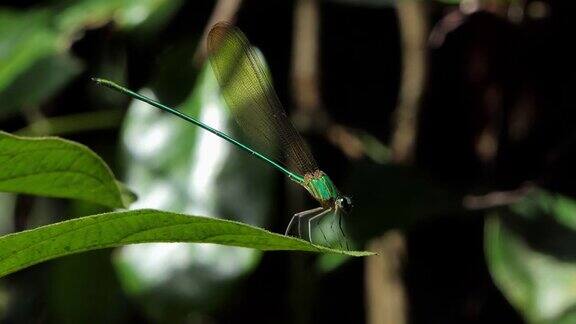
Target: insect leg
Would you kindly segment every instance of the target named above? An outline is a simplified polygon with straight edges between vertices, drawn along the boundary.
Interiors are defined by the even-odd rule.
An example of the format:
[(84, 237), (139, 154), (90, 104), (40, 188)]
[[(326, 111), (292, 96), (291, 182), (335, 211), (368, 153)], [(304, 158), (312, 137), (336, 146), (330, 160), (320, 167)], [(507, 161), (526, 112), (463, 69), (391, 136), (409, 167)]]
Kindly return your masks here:
[(340, 230), (340, 231), (343, 236), (346, 246), (346, 250), (350, 250), (350, 247), (348, 243), (348, 240), (342, 226), (342, 215), (339, 215), (338, 223)]
[[(313, 243), (312, 236), (312, 229), (311, 231), (312, 226), (311, 225), (314, 220), (322, 217), (332, 212), (332, 208), (329, 208), (312, 217), (308, 219), (308, 241), (312, 243)], [(322, 232), (323, 235), (326, 241), (327, 241), (327, 239), (324, 233)]]
[(288, 235), (290, 233), (291, 229), (294, 224), (294, 220), (297, 220), (298, 232), (299, 237), (302, 237), (301, 233), (300, 218), (307, 215), (315, 213), (323, 209), (321, 208), (323, 207), (318, 207), (316, 208), (297, 213), (293, 215), (289, 223), (285, 232), (285, 235)]

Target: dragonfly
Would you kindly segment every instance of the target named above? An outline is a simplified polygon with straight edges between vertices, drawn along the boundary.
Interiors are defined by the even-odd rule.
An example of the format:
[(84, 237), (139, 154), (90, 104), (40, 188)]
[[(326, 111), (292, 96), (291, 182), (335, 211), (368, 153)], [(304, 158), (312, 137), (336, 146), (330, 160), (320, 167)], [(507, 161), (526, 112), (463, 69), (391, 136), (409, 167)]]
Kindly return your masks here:
[(345, 237), (341, 219), (350, 213), (353, 206), (351, 198), (341, 194), (329, 176), (319, 169), (311, 151), (286, 114), (272, 86), (271, 79), (264, 64), (261, 54), (252, 46), (239, 28), (227, 22), (220, 22), (212, 27), (207, 37), (208, 58), (220, 89), (221, 94), (231, 114), (252, 144), (248, 145), (178, 110), (139, 94), (106, 79), (92, 78), (96, 83), (147, 103), (187, 121), (225, 140), (283, 173), (291, 180), (302, 186), (319, 203), (318, 207), (294, 214), (288, 224), (284, 235), (289, 235), (296, 231), (298, 237), (313, 243), (312, 225), (326, 216), (337, 220), (340, 233)]

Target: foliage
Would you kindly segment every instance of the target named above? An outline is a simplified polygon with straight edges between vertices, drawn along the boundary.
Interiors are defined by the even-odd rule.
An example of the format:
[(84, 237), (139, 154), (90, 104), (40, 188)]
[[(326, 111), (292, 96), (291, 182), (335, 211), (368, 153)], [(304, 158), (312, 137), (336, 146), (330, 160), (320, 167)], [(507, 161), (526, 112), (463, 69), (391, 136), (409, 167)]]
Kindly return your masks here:
[[(296, 250), (316, 252), (336, 252), (336, 250), (313, 245), (304, 241), (275, 234), (239, 223), (223, 220), (182, 215), (150, 210), (137, 210), (84, 217), (14, 234), (10, 234), (0, 238), (0, 275), (4, 275), (48, 259), (89, 250), (135, 243), (152, 242), (188, 242), (211, 243), (254, 248), (265, 250)], [(112, 208), (126, 207), (131, 199), (121, 188), (104, 162), (94, 153), (82, 145), (57, 138), (24, 138), (1, 132), (0, 137), (0, 191), (41, 195), (53, 197), (75, 198), (102, 204)], [(356, 252), (340, 251), (340, 253), (356, 256), (370, 255), (370, 252)]]
[[(350, 257), (361, 253), (331, 250), (260, 229), (282, 230), (291, 214), (314, 205), (296, 185), (213, 136), (165, 114), (88, 83), (91, 76), (112, 78), (244, 140), (228, 121), (214, 79), (201, 62), (202, 39), (214, 1), (121, 0), (23, 2), (12, 1), (17, 9), (0, 6), (0, 128), (11, 133), (0, 132), (0, 233), (16, 232), (0, 237), (0, 275), (12, 274), (0, 279), (0, 321), (17, 322), (45, 319), (49, 322), (118, 322), (144, 318), (156, 322), (227, 322), (249, 312), (250, 321), (358, 322), (367, 306), (362, 304), (363, 259)], [(418, 46), (403, 31), (398, 0), (334, 0), (320, 3), (321, 25), (294, 34), (293, 2), (244, 1), (235, 20), (268, 60), (277, 90), (290, 115), (295, 117), (321, 167), (355, 203), (353, 214), (343, 220), (347, 236), (361, 246), (391, 229), (405, 232), (408, 251), (402, 278), (408, 286), (410, 318), (415, 321), (460, 322), (502, 313), (532, 323), (572, 323), (576, 321), (575, 260), (576, 201), (574, 197), (574, 174), (573, 51), (569, 45), (571, 17), (563, 2), (474, 1), (440, 0), (422, 3), (430, 34)], [(414, 116), (417, 138), (412, 165), (398, 165), (394, 149), (381, 144), (394, 136), (399, 86), (415, 64), (400, 61), (402, 52), (427, 51), (425, 91), (418, 99), (421, 111)], [(300, 85), (321, 90), (323, 110), (292, 108), (286, 80), (299, 80), (289, 58), (298, 48), (297, 38), (312, 30), (319, 39), (319, 84)], [(527, 180), (536, 184), (532, 192), (518, 201), (469, 210), (461, 202), (479, 194), (497, 198), (500, 191), (522, 187)], [(261, 249), (321, 252), (318, 256), (308, 253), (261, 253)], [(332, 123), (355, 130), (345, 133), (325, 128)], [(59, 135), (70, 138), (16, 136), (11, 134), (33, 136)], [(87, 290), (85, 282), (99, 282)], [(213, 215), (220, 219), (189, 215)]]
[(576, 301), (576, 271), (575, 256), (573, 248), (576, 241), (576, 202), (568, 197), (540, 190), (536, 190), (516, 204), (494, 213), (486, 222), (485, 239), (487, 260), (495, 281), (513, 304), (530, 323), (568, 323), (575, 317)]
[[(85, 0), (23, 11), (4, 9), (0, 10), (0, 68), (0, 100), (3, 104), (0, 115), (12, 113), (22, 106), (32, 106), (43, 102), (59, 91), (83, 69), (82, 64), (68, 53), (71, 45), (85, 29), (99, 27), (113, 20), (121, 28), (129, 29), (155, 20), (158, 16), (165, 17), (166, 13), (177, 8), (179, 1), (128, 1), (120, 2), (101, 0)], [(51, 13), (58, 11), (57, 16)]]
[(15, 136), (4, 132), (0, 132), (0, 191), (30, 194), (52, 197), (81, 199), (113, 208), (127, 207), (134, 198), (130, 193), (123, 189), (122, 185), (117, 182), (108, 166), (93, 152), (86, 147), (77, 143), (57, 138), (28, 138)]
[(180, 242), (211, 243), (252, 248), (263, 250), (293, 250), (317, 252), (339, 253), (354, 256), (368, 256), (371, 252), (340, 251), (315, 245), (302, 240), (269, 232), (265, 230), (236, 222), (211, 218), (185, 215), (152, 210), (136, 210), (132, 211), (116, 212), (84, 217), (5, 236), (0, 238), (0, 277), (37, 263), (57, 257), (89, 250), (137, 243), (154, 242)]

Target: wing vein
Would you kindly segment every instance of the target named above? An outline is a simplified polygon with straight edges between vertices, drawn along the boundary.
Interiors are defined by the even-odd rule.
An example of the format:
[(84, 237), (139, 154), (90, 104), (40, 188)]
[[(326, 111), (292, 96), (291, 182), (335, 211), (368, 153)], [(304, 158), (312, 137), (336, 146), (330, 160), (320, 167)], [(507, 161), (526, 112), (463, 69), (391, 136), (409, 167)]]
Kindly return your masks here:
[(312, 172), (318, 169), (315, 161), (307, 145), (292, 124), (284, 111), (271, 83), (269, 75), (260, 55), (251, 45), (239, 29), (227, 23), (218, 23), (213, 27), (208, 36), (208, 50), (210, 62), (221, 89), (223, 97), (233, 117), (247, 136), (249, 141), (271, 158), (302, 175)]

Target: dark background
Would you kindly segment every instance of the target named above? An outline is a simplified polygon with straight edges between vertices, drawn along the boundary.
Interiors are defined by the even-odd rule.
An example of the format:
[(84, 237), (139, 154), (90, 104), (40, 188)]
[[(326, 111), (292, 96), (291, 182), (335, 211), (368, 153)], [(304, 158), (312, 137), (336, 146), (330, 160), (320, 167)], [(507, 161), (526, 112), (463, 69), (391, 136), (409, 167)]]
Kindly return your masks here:
[[(391, 230), (399, 230), (405, 239), (405, 251), (401, 253), (399, 273), (405, 288), (408, 320), (414, 323), (522, 323), (522, 315), (512, 306), (493, 281), (486, 261), (484, 235), (487, 210), (472, 210), (462, 207), (463, 197), (517, 189), (528, 184), (570, 196), (576, 195), (574, 179), (575, 145), (574, 119), (576, 115), (571, 98), (575, 80), (572, 12), (568, 1), (546, 0), (544, 17), (532, 17), (528, 9), (518, 18), (511, 18), (512, 4), (483, 2), (477, 10), (466, 13), (462, 5), (431, 1), (424, 4), (428, 34), (441, 35), (441, 41), (425, 40), (426, 78), (418, 107), (415, 144), (411, 160), (397, 160), (393, 158), (381, 164), (366, 156), (349, 156), (325, 137), (322, 128), (301, 129), (321, 167), (344, 192), (352, 194), (356, 207), (354, 219), (346, 221), (352, 238), (361, 246)], [(315, 271), (316, 256), (297, 253), (265, 252), (256, 267), (235, 280), (213, 300), (191, 306), (177, 300), (162, 305), (176, 309), (170, 316), (150, 316), (145, 295), (134, 299), (123, 291), (110, 258), (112, 251), (104, 250), (47, 262), (2, 279), (4, 306), (0, 312), (5, 323), (74, 321), (115, 322), (168, 322), (207, 323), (251, 322), (322, 323), (366, 323), (365, 259), (355, 257), (330, 272)], [(69, 52), (81, 62), (84, 69), (34, 106), (46, 118), (113, 108), (125, 111), (129, 100), (95, 87), (89, 80), (93, 75), (119, 79), (131, 89), (152, 88), (163, 103), (177, 106), (187, 97), (197, 80), (198, 68), (191, 60), (215, 4), (211, 1), (186, 1), (157, 27), (133, 31), (118, 28), (113, 21), (86, 28), (73, 39)], [(395, 4), (379, 5), (364, 5), (351, 1), (320, 1), (320, 33), (319, 80), (323, 107), (333, 122), (364, 132), (390, 148), (394, 135), (403, 67), (401, 33)], [(278, 95), (290, 115), (299, 114), (290, 85), (290, 77), (295, 1), (243, 0), (235, 22), (267, 59)], [(118, 126), (61, 134), (67, 138), (84, 143), (101, 155), (118, 175), (124, 167), (119, 151), (120, 121)], [(294, 206), (315, 206), (313, 201), (294, 199), (281, 175), (275, 173), (273, 203), (266, 227), (276, 232), (282, 232)], [(30, 227), (30, 215), (39, 197), (19, 196), (16, 201), (14, 231)], [(29, 124), (23, 105), (0, 119), (1, 130), (16, 132)], [(2, 7), (23, 12), (45, 8), (53, 14), (65, 3), (5, 1)], [(45, 222), (83, 215), (80, 208), (60, 199), (53, 202), (60, 215)], [(492, 154), (485, 155), (481, 148), (485, 140), (496, 144)], [(533, 1), (523, 1), (521, 7), (528, 8)]]

